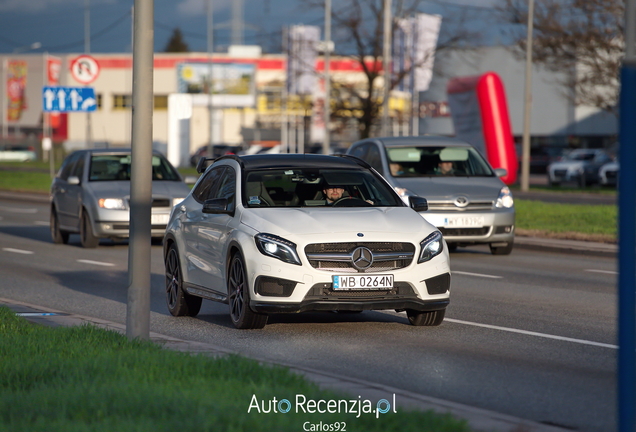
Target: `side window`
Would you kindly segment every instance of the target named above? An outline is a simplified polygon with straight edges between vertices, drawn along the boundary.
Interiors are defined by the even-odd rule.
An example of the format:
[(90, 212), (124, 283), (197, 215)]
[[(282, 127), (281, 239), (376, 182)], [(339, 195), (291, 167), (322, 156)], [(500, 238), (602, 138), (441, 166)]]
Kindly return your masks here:
[(357, 146), (352, 150), (350, 154), (361, 159), (366, 160), (365, 155), (369, 146), (369, 144), (362, 144)]
[(234, 169), (230, 167), (228, 167), (223, 174), (222, 178), (218, 180), (219, 186), (214, 195), (209, 198), (226, 198), (228, 201), (228, 210), (232, 211), (234, 210), (236, 193), (236, 182), (235, 177), (236, 177)]
[(75, 165), (78, 160), (84, 154), (81, 152), (77, 152), (70, 155), (63, 164), (63, 165), (60, 169), (59, 178), (63, 180), (67, 180), (68, 178), (74, 170)]
[(197, 184), (193, 191), (193, 196), (197, 202), (202, 203), (207, 199), (212, 196), (218, 186), (220, 178), (225, 170), (225, 167), (218, 167), (212, 169), (206, 173), (204, 178)]
[(380, 151), (377, 146), (373, 145), (369, 145), (368, 153), (365, 160), (377, 171), (381, 174), (383, 174), (382, 164)]
[(82, 154), (75, 164), (70, 175), (71, 176), (75, 176), (82, 180), (84, 165), (85, 158), (83, 154)]

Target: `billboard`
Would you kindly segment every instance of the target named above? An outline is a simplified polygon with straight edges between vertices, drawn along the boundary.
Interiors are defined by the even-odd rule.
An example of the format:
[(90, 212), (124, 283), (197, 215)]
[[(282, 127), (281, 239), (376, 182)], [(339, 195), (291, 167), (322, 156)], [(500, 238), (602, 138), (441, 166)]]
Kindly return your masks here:
[[(194, 62), (185, 62), (177, 65), (178, 93), (193, 94), (193, 105), (206, 105), (210, 103), (216, 107), (240, 107), (255, 106), (255, 78), (256, 66), (252, 63), (244, 63)], [(212, 95), (212, 101), (209, 100), (209, 95)]]
[(291, 27), (288, 32), (286, 44), (287, 62), (287, 90), (289, 94), (313, 94), (316, 83), (316, 73), (315, 66), (317, 55), (317, 47), (320, 36), (320, 28), (316, 26), (309, 26), (297, 25)]

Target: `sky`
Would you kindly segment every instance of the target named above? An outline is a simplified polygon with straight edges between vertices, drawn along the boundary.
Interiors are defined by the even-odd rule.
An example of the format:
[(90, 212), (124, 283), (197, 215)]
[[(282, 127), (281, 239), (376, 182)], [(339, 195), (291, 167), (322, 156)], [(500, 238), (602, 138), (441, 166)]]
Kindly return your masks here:
[[(131, 52), (132, 12), (133, 0), (0, 0), (0, 53), (28, 52), (69, 53), (112, 53)], [(190, 51), (206, 52), (207, 48), (207, 28), (206, 7), (209, 1), (213, 6), (215, 52), (225, 52), (230, 42), (231, 0), (154, 0), (155, 53), (163, 51), (174, 29), (180, 28)], [(299, 24), (323, 26), (324, 11), (319, 8), (308, 8), (308, 0), (244, 0), (245, 43), (262, 45), (265, 52), (280, 52), (281, 31), (284, 26)], [(420, 0), (420, 12), (450, 16), (466, 10), (475, 17), (473, 25), (482, 26), (491, 43), (497, 36), (488, 21), (493, 6), (499, 0)], [(85, 51), (85, 20), (88, 10), (90, 18), (90, 39), (89, 49)], [(333, 0), (333, 12), (337, 12), (348, 0)], [(31, 47), (38, 42), (41, 46), (35, 50)]]

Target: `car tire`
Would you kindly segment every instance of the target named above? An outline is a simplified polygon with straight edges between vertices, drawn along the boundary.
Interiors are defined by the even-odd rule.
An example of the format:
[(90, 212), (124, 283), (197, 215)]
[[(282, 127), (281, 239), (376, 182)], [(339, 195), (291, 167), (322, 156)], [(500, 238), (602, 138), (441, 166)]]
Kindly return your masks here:
[(230, 264), (227, 279), (228, 301), (230, 312), (230, 317), (234, 326), (239, 329), (261, 329), (266, 325), (268, 316), (265, 314), (256, 313), (250, 309), (249, 302), (249, 289), (244, 261), (240, 253), (236, 253), (232, 258)]
[(174, 316), (186, 316), (195, 317), (200, 311), (202, 303), (202, 298), (188, 294), (183, 289), (183, 281), (178, 252), (175, 244), (171, 245), (165, 258), (166, 290), (166, 302), (169, 312)]
[(514, 242), (512, 241), (507, 244), (507, 246), (498, 246), (496, 247), (491, 244), (490, 247), (491, 254), (496, 255), (507, 255), (511, 254), (512, 250), (513, 250)]
[(88, 212), (84, 210), (82, 213), (80, 224), (80, 239), (82, 247), (87, 248), (96, 248), (99, 243), (99, 237), (95, 236), (93, 231), (92, 226)]
[(50, 216), (50, 227), (52, 240), (54, 244), (67, 244), (69, 239), (69, 233), (60, 229), (59, 226), (59, 221), (56, 210), (52, 206)]
[(415, 310), (407, 309), (406, 311), (408, 319), (411, 325), (416, 326), (439, 326), (443, 322), (445, 314), (445, 309), (438, 310), (434, 311), (429, 311), (423, 312)]

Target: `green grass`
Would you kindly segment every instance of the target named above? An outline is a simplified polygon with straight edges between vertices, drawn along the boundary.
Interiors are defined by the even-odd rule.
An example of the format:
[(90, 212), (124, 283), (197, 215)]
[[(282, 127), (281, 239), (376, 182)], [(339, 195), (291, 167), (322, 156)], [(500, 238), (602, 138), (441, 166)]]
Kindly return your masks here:
[(557, 233), (578, 233), (586, 235), (613, 238), (617, 237), (617, 207), (612, 205), (584, 205), (549, 203), (538, 201), (515, 199), (516, 217), (516, 225), (517, 229)]
[(316, 385), (281, 367), (264, 366), (254, 361), (236, 356), (216, 358), (171, 351), (149, 342), (128, 340), (124, 335), (90, 326), (50, 328), (31, 324), (5, 307), (0, 307), (0, 350), (2, 357), (0, 364), (0, 430), (16, 432), (101, 432), (269, 431), (302, 431), (304, 422), (323, 423), (346, 422), (347, 431), (405, 431), (409, 430), (459, 432), (469, 431), (467, 424), (446, 414), (408, 411), (389, 412), (376, 418), (375, 414), (322, 414), (296, 413), (295, 405), (288, 414), (247, 412), (254, 394), (258, 401), (287, 398), (294, 404), (296, 395), (304, 395), (307, 399), (322, 400), (351, 399), (346, 396), (320, 390)]

